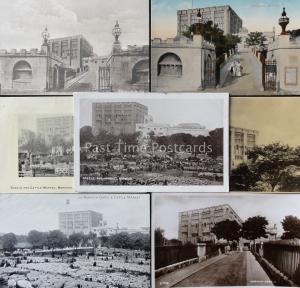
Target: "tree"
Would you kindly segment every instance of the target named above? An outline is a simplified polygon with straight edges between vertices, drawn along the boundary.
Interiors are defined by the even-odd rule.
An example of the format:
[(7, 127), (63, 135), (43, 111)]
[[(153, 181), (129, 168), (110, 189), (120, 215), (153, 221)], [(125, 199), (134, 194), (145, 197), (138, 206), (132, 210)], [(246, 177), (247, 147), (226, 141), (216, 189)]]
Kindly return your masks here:
[(59, 248), (63, 248), (67, 246), (68, 240), (66, 236), (59, 230), (52, 230), (54, 231), (50, 231), (47, 237), (47, 243), (48, 247), (53, 248), (51, 249)]
[(215, 234), (218, 239), (224, 239), (228, 241), (234, 241), (234, 240), (238, 241), (241, 235), (241, 227), (236, 221), (232, 221), (227, 219), (227, 220), (222, 221), (215, 224), (211, 231)]
[(30, 242), (32, 244), (33, 248), (42, 248), (46, 243), (47, 237), (47, 233), (36, 231), (38, 230), (31, 230), (28, 234), (27, 238), (28, 242)]
[(248, 240), (253, 240), (255, 244), (255, 240), (261, 237), (266, 237), (266, 230), (268, 223), (268, 222), (265, 217), (259, 216), (249, 217), (243, 224), (242, 227), (242, 236)]
[(262, 32), (257, 32), (257, 31), (255, 32), (250, 32), (247, 36), (246, 40), (246, 44), (250, 46), (256, 46), (260, 45), (267, 40), (265, 36), (264, 36)]
[(156, 228), (155, 231), (155, 246), (164, 246), (166, 238), (164, 236), (164, 230), (160, 228)]
[(233, 169), (230, 175), (230, 191), (248, 191), (253, 190), (252, 188), (254, 187), (256, 183), (259, 179), (259, 175), (256, 175), (249, 167), (246, 163), (241, 163), (237, 168)]
[(94, 137), (93, 133), (92, 132), (92, 127), (90, 126), (85, 126), (81, 128), (80, 129), (80, 146), (82, 146), (86, 143), (88, 142), (93, 143), (95, 138)]
[(15, 250), (15, 246), (17, 243), (17, 238), (15, 234), (13, 233), (6, 233), (8, 234), (4, 234), (1, 238), (2, 245), (4, 250), (11, 252), (13, 252)]
[(84, 242), (84, 239), (85, 237), (83, 233), (74, 233), (70, 235), (68, 240), (69, 240), (68, 242), (70, 246), (78, 248), (78, 246)]
[(296, 238), (300, 239), (300, 220), (299, 218), (295, 216), (289, 215), (290, 216), (286, 216), (281, 223), (282, 223), (283, 230), (285, 231), (282, 236), (282, 239), (292, 239)]

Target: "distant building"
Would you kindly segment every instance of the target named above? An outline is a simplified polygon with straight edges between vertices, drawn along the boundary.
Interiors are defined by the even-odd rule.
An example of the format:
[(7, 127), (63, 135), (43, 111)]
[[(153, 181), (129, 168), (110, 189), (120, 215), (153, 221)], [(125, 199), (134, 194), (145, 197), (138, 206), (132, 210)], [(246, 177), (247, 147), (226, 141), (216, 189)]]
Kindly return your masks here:
[(105, 102), (101, 103), (92, 103), (92, 125), (94, 136), (102, 130), (110, 133), (115, 135), (124, 134), (132, 134), (136, 132), (136, 123), (143, 123), (146, 115), (148, 114), (148, 108), (140, 103), (134, 102)]
[(36, 120), (37, 126), (37, 132), (38, 136), (42, 138), (45, 142), (45, 143), (49, 144), (54, 137), (57, 137), (63, 139), (67, 141), (71, 141), (73, 138), (74, 133), (73, 132), (73, 116), (58, 116), (54, 117), (47, 117), (39, 118)]
[(204, 126), (199, 125), (201, 124), (195, 123), (182, 123), (175, 126), (172, 126), (168, 124), (162, 124), (150, 122), (151, 123), (140, 123), (136, 125), (136, 131), (141, 133), (142, 137), (147, 137), (148, 134), (152, 132), (156, 136), (170, 136), (170, 135), (182, 133), (187, 134), (191, 134), (192, 136), (196, 136), (196, 137), (200, 135), (206, 136), (210, 135), (208, 129)]
[(230, 127), (230, 156), (231, 160), (230, 165), (231, 170), (238, 167), (241, 163), (247, 163), (248, 159), (248, 151), (252, 149), (257, 145), (258, 131), (254, 130), (247, 129), (235, 127)]
[(202, 8), (196, 8), (184, 10), (177, 10), (177, 35), (183, 35), (187, 28), (198, 21), (197, 16), (199, 9), (202, 17), (202, 20), (206, 22), (208, 21), (212, 21), (213, 25), (217, 25), (220, 29), (224, 31), (224, 34), (235, 34), (239, 33), (239, 32), (242, 27), (243, 23), (241, 18), (237, 14), (228, 4), (224, 6), (218, 6)]
[(126, 233), (131, 234), (135, 233), (150, 234), (150, 228), (147, 227), (135, 228), (119, 227), (118, 225), (115, 227), (111, 227), (104, 225), (105, 226), (94, 227), (93, 229), (93, 233), (97, 234), (97, 236), (109, 236), (114, 235), (120, 233)]
[(95, 228), (104, 225), (103, 219), (103, 215), (100, 213), (93, 211), (88, 210), (86, 211), (63, 212), (59, 213), (59, 230), (65, 234), (67, 236), (69, 236), (74, 233), (82, 233), (86, 235), (93, 231)]
[(242, 220), (232, 208), (229, 204), (221, 205), (198, 209), (183, 212), (179, 212), (179, 232), (178, 239), (184, 244), (188, 242), (195, 244), (200, 241), (201, 242), (208, 242), (216, 240), (216, 236), (211, 232), (216, 223), (227, 220), (236, 221), (240, 225), (242, 225)]
[(77, 72), (83, 71), (84, 65), (83, 58), (93, 56), (93, 48), (87, 40), (81, 35), (75, 35), (77, 36), (72, 36), (61, 38), (49, 39), (49, 51), (50, 55), (56, 57), (60, 58), (63, 63), (64, 63), (65, 67), (73, 69)]

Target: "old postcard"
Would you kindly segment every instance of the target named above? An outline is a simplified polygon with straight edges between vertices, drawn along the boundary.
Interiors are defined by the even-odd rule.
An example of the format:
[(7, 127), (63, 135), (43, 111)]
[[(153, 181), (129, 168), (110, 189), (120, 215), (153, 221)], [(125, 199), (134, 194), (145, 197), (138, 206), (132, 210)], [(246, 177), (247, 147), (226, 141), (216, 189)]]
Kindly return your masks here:
[(229, 1), (218, 0), (214, 1), (156, 0), (151, 0), (152, 5), (151, 22), (152, 27), (151, 44), (151, 90), (157, 92), (194, 92), (198, 91), (213, 92), (228, 92), (234, 95), (279, 95), (300, 94), (300, 35), (299, 30), (300, 24), (298, 14), (299, 2), (295, 0), (287, 0), (282, 3), (278, 1), (265, 1), (261, 4), (257, 1)]
[(228, 156), (228, 94), (167, 94), (119, 93), (115, 94), (103, 93), (78, 93), (74, 95), (75, 105), (75, 176), (76, 188), (78, 192), (120, 192), (199, 191), (228, 192), (228, 176), (227, 172)]
[(59, 288), (63, 287), (98, 288), (116, 287), (151, 288), (150, 265), (150, 196), (138, 194), (91, 195), (80, 196), (75, 194), (61, 195), (55, 194), (31, 195), (14, 195), (1, 194), (0, 199), (0, 244), (0, 287), (28, 287)]
[(300, 104), (300, 97), (289, 97), (285, 96), (284, 98), (272, 97), (231, 97), (230, 142), (230, 191), (285, 192), (299, 192), (300, 188), (300, 137), (298, 132), (300, 124), (299, 116)]
[(152, 263), (153, 273), (152, 277), (155, 288), (186, 287), (213, 287), (274, 286), (300, 286), (299, 271), (300, 262), (299, 257), (300, 242), (299, 238), (300, 212), (300, 195), (242, 194), (171, 194), (167, 194), (154, 194), (152, 200), (152, 232), (153, 236)]
[(80, 1), (58, 0), (29, 0), (25, 2), (21, 0), (12, 1), (6, 0), (1, 0), (0, 7), (0, 94), (19, 95), (38, 95), (53, 94), (70, 95), (75, 91), (149, 91), (149, 0), (116, 0), (104, 1), (92, 0)]
[(1, 175), (0, 192), (4, 193), (13, 192), (21, 193), (58, 192), (72, 192), (73, 186), (74, 164), (74, 136), (73, 101), (72, 97), (58, 97), (52, 96), (43, 98), (33, 97), (24, 97), (0, 98), (0, 146), (2, 153), (2, 163), (0, 169)]

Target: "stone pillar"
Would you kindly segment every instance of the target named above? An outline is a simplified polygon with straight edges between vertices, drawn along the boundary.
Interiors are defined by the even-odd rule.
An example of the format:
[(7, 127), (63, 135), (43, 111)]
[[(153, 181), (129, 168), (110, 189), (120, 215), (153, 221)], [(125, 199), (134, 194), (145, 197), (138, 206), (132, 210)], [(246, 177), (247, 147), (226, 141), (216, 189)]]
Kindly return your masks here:
[(204, 243), (197, 243), (197, 254), (199, 261), (200, 262), (206, 259), (206, 244)]

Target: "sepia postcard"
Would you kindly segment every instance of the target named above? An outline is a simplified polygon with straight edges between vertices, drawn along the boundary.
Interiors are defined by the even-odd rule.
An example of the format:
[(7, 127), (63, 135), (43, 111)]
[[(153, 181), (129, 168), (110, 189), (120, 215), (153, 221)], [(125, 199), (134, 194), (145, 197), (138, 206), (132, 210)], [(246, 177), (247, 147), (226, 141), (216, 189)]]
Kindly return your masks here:
[(300, 94), (300, 24), (298, 12), (300, 8), (299, 1), (294, 0), (278, 1), (247, 1), (219, 0), (212, 1), (206, 0), (201, 1), (193, 0), (151, 0), (151, 92), (194, 92), (198, 91), (211, 92), (227, 92), (233, 95), (281, 95)]
[(230, 191), (280, 192), (300, 192), (300, 139), (299, 130), (300, 122), (299, 118), (300, 104), (300, 97), (289, 97), (285, 96), (284, 98), (272, 97), (231, 97), (230, 135)]
[(0, 136), (1, 140), (0, 144), (2, 164), (0, 168), (1, 179), (0, 186), (0, 192), (4, 193), (13, 192), (18, 193), (73, 192), (74, 160), (74, 134), (73, 103), (72, 97), (58, 97), (52, 96), (39, 98), (35, 97), (4, 97), (0, 98)]
[(1, 0), (0, 7), (0, 95), (42, 95), (53, 94), (70, 95), (76, 91), (97, 91), (101, 92), (114, 91), (149, 91), (149, 0), (115, 0), (105, 1), (91, 0), (81, 1), (59, 0), (31, 0), (21, 1)]
[(116, 287), (151, 288), (150, 221), (150, 195), (122, 194), (107, 195), (49, 194), (36, 195), (30, 194), (1, 194), (0, 199), (0, 287), (53, 288), (71, 287), (76, 288), (99, 288)]
[(161, 194), (153, 194), (152, 201), (152, 260), (152, 277), (155, 288), (188, 287), (224, 287), (271, 286), (298, 287), (300, 283), (299, 273), (300, 225), (300, 195), (258, 194), (178, 194)]
[(163, 94), (129, 93), (76, 93), (74, 97), (75, 105), (75, 184), (77, 192), (175, 192), (190, 191), (199, 192), (203, 191), (222, 192), (228, 192), (228, 94)]

